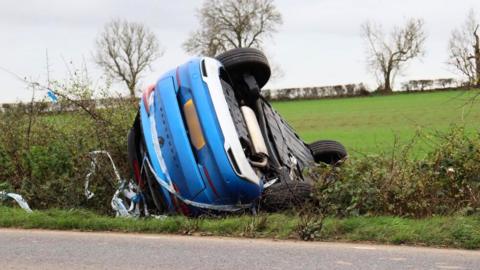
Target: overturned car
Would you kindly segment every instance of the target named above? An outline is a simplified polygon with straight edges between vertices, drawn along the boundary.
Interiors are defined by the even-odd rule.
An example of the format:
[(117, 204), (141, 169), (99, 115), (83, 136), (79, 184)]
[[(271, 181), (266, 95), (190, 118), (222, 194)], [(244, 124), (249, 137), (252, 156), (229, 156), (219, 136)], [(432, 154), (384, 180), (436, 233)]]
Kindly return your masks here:
[(345, 149), (340, 143), (333, 141), (322, 141), (306, 144), (261, 95), (261, 89), (268, 81), (271, 73), (267, 58), (261, 51), (250, 48), (238, 48), (226, 52), (214, 58), (205, 57), (195, 58), (163, 75), (156, 84), (148, 88), (143, 94), (136, 119), (128, 136), (129, 159), (136, 184), (145, 203), (145, 211), (161, 213), (181, 213), (190, 217), (207, 212), (230, 211), (260, 207), (273, 209), (297, 198), (308, 197), (315, 181), (304, 174), (305, 170), (320, 162), (336, 165), (341, 163), (347, 156)]

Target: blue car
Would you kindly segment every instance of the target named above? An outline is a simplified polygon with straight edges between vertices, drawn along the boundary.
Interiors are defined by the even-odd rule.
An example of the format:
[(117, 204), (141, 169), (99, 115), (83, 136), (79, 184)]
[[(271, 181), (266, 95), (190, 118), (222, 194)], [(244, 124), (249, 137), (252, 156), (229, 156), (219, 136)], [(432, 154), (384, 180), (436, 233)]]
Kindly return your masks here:
[(274, 208), (295, 197), (308, 196), (314, 181), (303, 174), (305, 168), (315, 166), (316, 161), (339, 165), (347, 155), (342, 145), (334, 141), (318, 141), (312, 144), (305, 144), (292, 129), (261, 95), (261, 89), (267, 82), (270, 76), (268, 61), (263, 53), (255, 49), (245, 48), (228, 51), (214, 58), (206, 57), (194, 58), (166, 73), (143, 93), (137, 117), (128, 137), (129, 158), (136, 183), (141, 191), (145, 202), (145, 212), (179, 213), (192, 217), (207, 212), (238, 211), (244, 209), (254, 209), (262, 205), (268, 208)]

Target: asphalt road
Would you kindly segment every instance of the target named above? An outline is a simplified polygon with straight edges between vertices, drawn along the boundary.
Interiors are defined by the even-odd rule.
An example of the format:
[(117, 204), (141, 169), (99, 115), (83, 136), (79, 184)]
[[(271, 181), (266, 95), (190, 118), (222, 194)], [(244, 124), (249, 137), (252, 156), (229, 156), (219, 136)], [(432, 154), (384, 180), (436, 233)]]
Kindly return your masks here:
[(0, 269), (205, 269), (366, 269), (480, 269), (480, 251), (471, 251), (375, 245), (328, 243), (308, 243), (304, 242), (197, 237), (133, 234), (69, 232), (30, 230), (6, 230), (0, 229)]

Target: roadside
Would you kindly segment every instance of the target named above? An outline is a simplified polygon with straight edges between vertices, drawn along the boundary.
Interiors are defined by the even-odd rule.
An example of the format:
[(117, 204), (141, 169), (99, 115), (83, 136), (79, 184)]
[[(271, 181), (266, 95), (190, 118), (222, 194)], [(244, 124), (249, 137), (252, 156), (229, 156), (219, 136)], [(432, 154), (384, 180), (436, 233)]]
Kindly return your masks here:
[(322, 223), (320, 218), (312, 216), (303, 217), (287, 214), (261, 214), (255, 217), (248, 215), (242, 215), (217, 218), (212, 217), (206, 218), (191, 219), (180, 216), (163, 217), (159, 219), (127, 219), (102, 216), (83, 210), (55, 210), (35, 211), (29, 214), (18, 208), (0, 207), (0, 228), (11, 228), (63, 230), (125, 232), (160, 234), (174, 234), (220, 236), (255, 238), (288, 239), (322, 241), (357, 242), (366, 242), (384, 244), (426, 246), (471, 249), (480, 249), (480, 216), (454, 216), (434, 217), (422, 219), (413, 219), (394, 217), (354, 217), (342, 219), (330, 218), (325, 219)]

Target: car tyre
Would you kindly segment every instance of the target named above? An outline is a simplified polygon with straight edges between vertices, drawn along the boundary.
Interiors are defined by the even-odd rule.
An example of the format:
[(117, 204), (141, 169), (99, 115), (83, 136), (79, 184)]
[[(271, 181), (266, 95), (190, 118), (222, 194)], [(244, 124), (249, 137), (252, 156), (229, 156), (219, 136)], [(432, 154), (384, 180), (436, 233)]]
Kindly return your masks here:
[(287, 182), (282, 182), (276, 183), (271, 186), (265, 190), (262, 197), (261, 206), (267, 210), (272, 211), (279, 211), (289, 209), (293, 207), (299, 207), (305, 205), (305, 203), (311, 199), (311, 195), (313, 191), (313, 186), (311, 183), (303, 182), (296, 182), (291, 181)]
[(312, 153), (315, 161), (317, 163), (321, 162), (332, 165), (338, 165), (342, 164), (347, 157), (347, 152), (344, 146), (340, 143), (336, 141), (330, 140), (321, 140), (310, 144), (308, 146)]
[(267, 83), (271, 75), (271, 71), (269, 63), (267, 58), (263, 52), (257, 49), (251, 48), (237, 48), (225, 52), (215, 57), (220, 61), (228, 72), (230, 76), (235, 77), (239, 77), (246, 73), (250, 73), (255, 78), (260, 89)]

